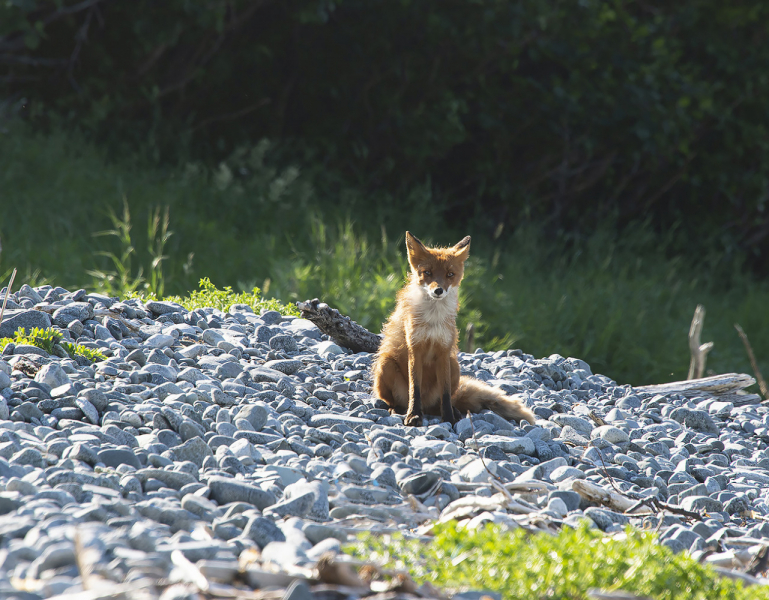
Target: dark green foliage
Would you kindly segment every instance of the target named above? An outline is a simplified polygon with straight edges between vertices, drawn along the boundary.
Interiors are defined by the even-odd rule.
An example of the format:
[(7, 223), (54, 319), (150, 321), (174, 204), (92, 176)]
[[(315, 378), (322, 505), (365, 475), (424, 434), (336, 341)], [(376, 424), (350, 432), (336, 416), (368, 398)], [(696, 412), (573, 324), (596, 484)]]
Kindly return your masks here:
[(615, 539), (585, 526), (575, 529), (564, 527), (557, 536), (527, 533), (522, 529), (508, 532), (493, 524), (472, 532), (461, 529), (453, 522), (434, 526), (435, 538), (428, 544), (405, 540), (400, 536), (366, 536), (346, 550), (356, 558), (381, 564), (390, 569), (407, 570), (418, 582), (427, 581), (448, 590), (465, 589), (497, 591), (506, 600), (529, 600), (536, 598), (571, 600), (586, 600), (590, 589), (621, 591), (661, 600), (769, 599), (769, 586), (743, 587), (742, 583), (718, 576), (711, 568), (701, 565), (684, 553), (676, 554), (656, 542), (652, 534), (628, 529), (624, 538)]
[(192, 157), (220, 160), (243, 144), (270, 137), (293, 156), (331, 169), (325, 174), (331, 190), (341, 180), (394, 193), (393, 209), (408, 207), (407, 192), (425, 184), (451, 227), (474, 219), (484, 232), (530, 219), (545, 220), (549, 231), (591, 232), (598, 214), (612, 212), (622, 227), (634, 219), (651, 217), (655, 232), (677, 226), (676, 249), (685, 248), (713, 264), (730, 266), (730, 253), (747, 250), (752, 258), (768, 248), (769, 224), (764, 215), (769, 194), (769, 46), (766, 42), (769, 4), (755, 0), (737, 3), (702, 0), (467, 1), (283, 0), (132, 1), (27, 0), (0, 4), (0, 94), (13, 99), (34, 122), (64, 119), (93, 132), (108, 146), (140, 145), (171, 161)]

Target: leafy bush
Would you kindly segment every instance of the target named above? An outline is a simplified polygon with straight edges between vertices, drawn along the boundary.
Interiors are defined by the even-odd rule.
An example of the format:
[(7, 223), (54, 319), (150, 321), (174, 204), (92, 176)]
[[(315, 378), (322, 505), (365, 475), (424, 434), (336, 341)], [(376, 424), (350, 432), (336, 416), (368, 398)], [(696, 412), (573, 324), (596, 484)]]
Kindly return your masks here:
[(579, 600), (588, 599), (588, 589), (620, 590), (661, 600), (769, 599), (769, 586), (755, 586), (745, 589), (742, 584), (719, 576), (710, 568), (702, 565), (683, 553), (677, 554), (657, 543), (653, 534), (628, 528), (625, 535), (616, 539), (584, 526), (574, 529), (565, 526), (557, 536), (527, 533), (522, 529), (507, 531), (493, 524), (474, 531), (463, 530), (454, 522), (434, 526), (434, 538), (428, 545), (398, 536), (365, 535), (356, 544), (346, 548), (347, 552), (362, 560), (372, 560), (390, 569), (407, 570), (418, 582), (427, 581), (447, 589), (484, 589), (499, 592), (505, 600), (544, 598)]
[(12, 338), (0, 338), (0, 352), (10, 343), (36, 346), (53, 355), (57, 354), (57, 347), (61, 347), (68, 356), (73, 359), (77, 356), (81, 356), (92, 362), (98, 362), (106, 359), (106, 356), (99, 351), (82, 345), (63, 340), (62, 334), (51, 328), (44, 329), (40, 328), (33, 328), (28, 334), (24, 328), (19, 328)]
[(212, 307), (224, 311), (233, 304), (245, 304), (251, 306), (255, 313), (259, 314), (261, 310), (275, 310), (284, 315), (298, 315), (299, 311), (294, 305), (284, 304), (275, 299), (264, 300), (261, 296), (260, 288), (254, 287), (251, 292), (234, 292), (229, 285), (220, 291), (208, 278), (202, 278), (199, 283), (200, 289), (191, 291), (189, 295), (184, 297), (176, 296), (165, 297), (164, 300), (177, 302), (189, 310), (206, 307)]

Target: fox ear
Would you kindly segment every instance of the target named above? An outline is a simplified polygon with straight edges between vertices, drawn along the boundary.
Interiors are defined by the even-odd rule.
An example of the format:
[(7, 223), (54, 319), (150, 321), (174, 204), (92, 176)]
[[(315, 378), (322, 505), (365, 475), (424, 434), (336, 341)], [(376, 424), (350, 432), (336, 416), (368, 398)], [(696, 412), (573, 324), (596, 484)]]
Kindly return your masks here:
[(406, 231), (406, 244), (409, 252), (420, 251), (425, 251), (426, 249), (422, 242), (412, 234), (408, 231)]
[(407, 231), (406, 234), (406, 243), (408, 254), (409, 263), (411, 264), (412, 268), (416, 269), (422, 256), (427, 253), (427, 249), (420, 240)]
[(456, 257), (463, 259), (461, 260), (465, 260), (469, 254), (469, 252), (471, 237), (467, 236), (464, 238), (452, 248)]

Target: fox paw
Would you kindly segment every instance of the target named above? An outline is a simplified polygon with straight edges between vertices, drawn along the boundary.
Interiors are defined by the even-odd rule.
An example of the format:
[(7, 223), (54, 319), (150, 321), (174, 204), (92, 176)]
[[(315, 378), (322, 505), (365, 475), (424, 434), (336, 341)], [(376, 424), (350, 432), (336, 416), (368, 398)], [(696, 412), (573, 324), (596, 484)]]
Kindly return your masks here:
[(422, 414), (407, 414), (404, 420), (404, 424), (407, 426), (413, 426), (417, 427), (422, 426)]
[(453, 425), (460, 419), (461, 419), (461, 415), (459, 413), (456, 409), (452, 407), (452, 409), (448, 414), (442, 414), (441, 417), (444, 422), (447, 422)]

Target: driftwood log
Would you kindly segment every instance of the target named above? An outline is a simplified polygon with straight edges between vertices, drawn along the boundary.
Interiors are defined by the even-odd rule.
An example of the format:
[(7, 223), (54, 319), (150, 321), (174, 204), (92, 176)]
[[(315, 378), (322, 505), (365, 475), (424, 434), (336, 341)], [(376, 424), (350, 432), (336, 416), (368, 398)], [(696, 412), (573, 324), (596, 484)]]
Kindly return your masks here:
[(335, 309), (316, 299), (296, 303), (302, 317), (311, 321), (325, 334), (329, 336), (335, 343), (354, 352), (363, 352), (376, 353), (381, 343), (381, 337), (369, 331)]
[(757, 394), (741, 393), (742, 389), (748, 387), (756, 382), (754, 378), (746, 374), (729, 373), (704, 378), (653, 385), (635, 387), (635, 391), (659, 394), (679, 393), (688, 397), (705, 396), (712, 396), (724, 401), (732, 402), (736, 406), (761, 403), (761, 397)]

